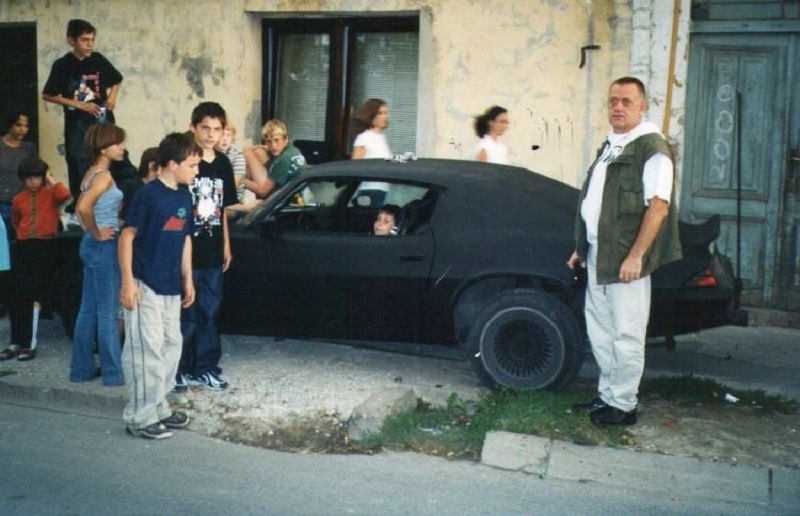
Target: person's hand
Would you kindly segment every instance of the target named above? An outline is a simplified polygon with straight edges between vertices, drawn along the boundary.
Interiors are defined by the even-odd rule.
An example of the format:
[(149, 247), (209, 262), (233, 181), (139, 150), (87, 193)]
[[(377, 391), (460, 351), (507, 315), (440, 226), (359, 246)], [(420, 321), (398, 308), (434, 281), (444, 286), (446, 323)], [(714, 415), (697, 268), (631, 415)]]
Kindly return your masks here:
[(141, 295), (135, 282), (123, 282), (120, 292), (119, 299), (121, 305), (126, 309), (130, 311), (141, 301)]
[(106, 101), (106, 107), (108, 111), (113, 111), (115, 108), (116, 104), (116, 100), (109, 97)]
[(97, 117), (101, 112), (101, 107), (94, 103), (90, 102), (79, 102), (78, 110), (79, 109), (95, 117)]
[(572, 255), (571, 255), (566, 264), (570, 269), (574, 270), (578, 263), (582, 268), (586, 268), (586, 263), (581, 261), (577, 251), (573, 251)]
[(116, 236), (116, 230), (112, 227), (98, 227), (98, 234), (96, 238), (98, 241), (102, 241), (113, 240)]
[(50, 187), (52, 187), (56, 182), (55, 178), (54, 177), (50, 171), (49, 170), (46, 172), (45, 179), (45, 183)]
[(624, 282), (631, 282), (640, 279), (642, 267), (642, 258), (628, 255), (622, 263), (619, 273), (619, 279)]
[(194, 303), (195, 297), (195, 291), (192, 279), (190, 278), (183, 282), (183, 296), (181, 302), (182, 308), (186, 308), (190, 306)]

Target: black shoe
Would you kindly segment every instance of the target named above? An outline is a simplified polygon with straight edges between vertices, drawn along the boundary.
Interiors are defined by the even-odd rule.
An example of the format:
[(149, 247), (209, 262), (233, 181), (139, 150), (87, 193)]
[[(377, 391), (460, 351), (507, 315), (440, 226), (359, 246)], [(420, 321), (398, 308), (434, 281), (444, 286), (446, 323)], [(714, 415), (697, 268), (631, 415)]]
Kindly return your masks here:
[(173, 413), (168, 417), (159, 421), (164, 426), (169, 429), (181, 429), (187, 427), (190, 421), (188, 415), (182, 412), (178, 411), (173, 411)]
[(589, 417), (592, 423), (596, 425), (619, 425), (626, 426), (636, 424), (637, 420), (637, 413), (635, 408), (629, 413), (608, 405), (603, 408), (594, 411), (589, 414)]
[(586, 412), (590, 413), (609, 406), (600, 398), (598, 397), (587, 403), (579, 403), (573, 404), (572, 409), (579, 412)]
[(146, 427), (135, 429), (130, 427), (126, 427), (126, 431), (131, 435), (137, 436), (149, 439), (153, 439), (157, 440), (169, 438), (173, 435), (162, 423), (155, 423)]

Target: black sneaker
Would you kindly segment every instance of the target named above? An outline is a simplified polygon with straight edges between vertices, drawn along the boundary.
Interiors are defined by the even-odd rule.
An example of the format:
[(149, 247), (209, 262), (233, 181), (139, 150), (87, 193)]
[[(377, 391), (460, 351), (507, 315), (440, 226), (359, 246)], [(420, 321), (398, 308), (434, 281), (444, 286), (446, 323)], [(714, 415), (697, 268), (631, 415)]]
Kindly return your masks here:
[(210, 371), (198, 376), (187, 376), (187, 384), (193, 386), (201, 386), (209, 390), (216, 391), (220, 391), (226, 389), (228, 386), (228, 382), (223, 379), (217, 373)]
[(174, 411), (169, 417), (165, 418), (160, 421), (161, 425), (162, 425), (169, 429), (181, 429), (186, 427), (189, 425), (190, 419), (186, 413), (178, 411)]
[(637, 413), (636, 408), (628, 412), (623, 411), (615, 407), (609, 406), (590, 412), (589, 417), (592, 423), (596, 425), (614, 425), (627, 426), (636, 424), (637, 420)]
[(188, 376), (190, 375), (185, 375), (181, 373), (177, 373), (173, 386), (172, 391), (174, 393), (183, 393), (187, 392), (188, 388)]
[(586, 412), (590, 413), (608, 406), (601, 398), (597, 397), (591, 401), (587, 403), (579, 403), (573, 404), (572, 409), (578, 412)]
[(126, 431), (131, 435), (137, 436), (149, 439), (165, 439), (170, 437), (173, 435), (162, 423), (154, 423), (146, 427), (137, 429), (126, 427)]

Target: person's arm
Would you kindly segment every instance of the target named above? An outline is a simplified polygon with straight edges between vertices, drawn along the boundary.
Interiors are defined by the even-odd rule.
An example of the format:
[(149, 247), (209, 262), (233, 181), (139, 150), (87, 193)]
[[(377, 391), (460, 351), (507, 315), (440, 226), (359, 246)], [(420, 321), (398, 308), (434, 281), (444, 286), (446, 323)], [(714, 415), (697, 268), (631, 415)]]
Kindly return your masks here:
[(124, 229), (120, 236), (118, 244), (118, 256), (121, 279), (121, 287), (119, 297), (120, 303), (126, 310), (132, 310), (141, 301), (141, 296), (132, 273), (133, 242), (137, 231), (135, 227), (128, 226)]
[(121, 83), (117, 83), (110, 87), (108, 95), (106, 99), (106, 106), (108, 110), (112, 111), (115, 109), (117, 101), (117, 97), (120, 87)]
[(577, 250), (574, 250), (567, 262), (567, 267), (573, 270), (576, 268), (577, 264), (578, 265), (583, 268), (586, 268), (586, 263), (580, 260)]
[(99, 116), (101, 107), (91, 102), (84, 102), (73, 99), (67, 98), (59, 94), (57, 95), (52, 95), (44, 93), (42, 95), (43, 100), (49, 102), (57, 104), (62, 106), (69, 107), (85, 112), (93, 116)]
[(621, 265), (619, 275), (620, 280), (627, 282), (633, 281), (640, 278), (644, 256), (655, 240), (662, 226), (668, 215), (669, 205), (668, 201), (656, 197), (649, 200), (649, 205), (644, 215), (635, 241)]
[(357, 160), (358, 159), (364, 159), (366, 152), (366, 147), (362, 146), (354, 146), (353, 151), (351, 155), (351, 159)]
[(486, 149), (481, 148), (478, 153), (477, 152), (476, 159), (477, 161), (486, 162), (488, 161), (488, 156), (485, 150)]
[(83, 225), (93, 236), (96, 240), (101, 241), (109, 240), (114, 238), (115, 230), (111, 227), (98, 227), (96, 221), (94, 214), (94, 207), (102, 194), (111, 187), (113, 181), (110, 172), (100, 172), (95, 177), (91, 184), (90, 188), (82, 194), (79, 198), (76, 209), (80, 221)]
[(72, 196), (68, 189), (60, 182), (56, 180), (50, 171), (48, 171), (45, 177), (45, 181), (48, 187), (52, 188), (54, 203), (59, 206), (72, 198)]
[(195, 297), (195, 291), (193, 283), (192, 268), (192, 246), (191, 235), (186, 235), (184, 243), (181, 264), (183, 298), (181, 302), (181, 305), (184, 309), (193, 304)]
[(269, 177), (266, 168), (256, 154), (255, 150), (262, 146), (255, 146), (244, 149), (243, 153), (245, 157), (246, 165), (250, 177), (245, 179), (245, 187), (254, 193), (257, 197), (262, 199), (267, 197), (275, 188), (275, 183)]
[(228, 221), (227, 210), (223, 210), (223, 221), (222, 219), (223, 226), (224, 251), (223, 258), (223, 272), (226, 272), (228, 269), (232, 260), (232, 256), (230, 244), (228, 225)]

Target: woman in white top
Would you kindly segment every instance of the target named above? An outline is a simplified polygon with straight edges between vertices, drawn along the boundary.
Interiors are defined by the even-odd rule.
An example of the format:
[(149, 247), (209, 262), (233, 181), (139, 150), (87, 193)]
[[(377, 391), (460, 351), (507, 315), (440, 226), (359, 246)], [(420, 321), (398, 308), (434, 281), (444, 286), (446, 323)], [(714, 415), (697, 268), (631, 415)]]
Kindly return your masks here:
[(358, 133), (353, 145), (352, 159), (387, 159), (392, 157), (384, 132), (389, 122), (388, 108), (386, 102), (380, 99), (373, 98), (366, 101), (356, 118), (356, 129)]
[[(353, 145), (352, 159), (390, 159), (392, 155), (384, 132), (389, 122), (388, 108), (384, 100), (373, 98), (366, 101), (356, 117), (356, 129), (358, 133)], [(382, 206), (389, 191), (389, 184), (383, 182), (365, 181), (360, 186), (356, 195), (360, 196), (365, 195), (371, 198), (370, 206)]]
[(477, 135), (480, 139), (475, 149), (474, 156), (475, 160), (491, 163), (506, 164), (510, 164), (507, 147), (497, 139), (504, 134), (509, 126), (509, 119), (507, 110), (499, 106), (492, 106), (486, 110), (483, 114), (475, 117), (474, 127)]

